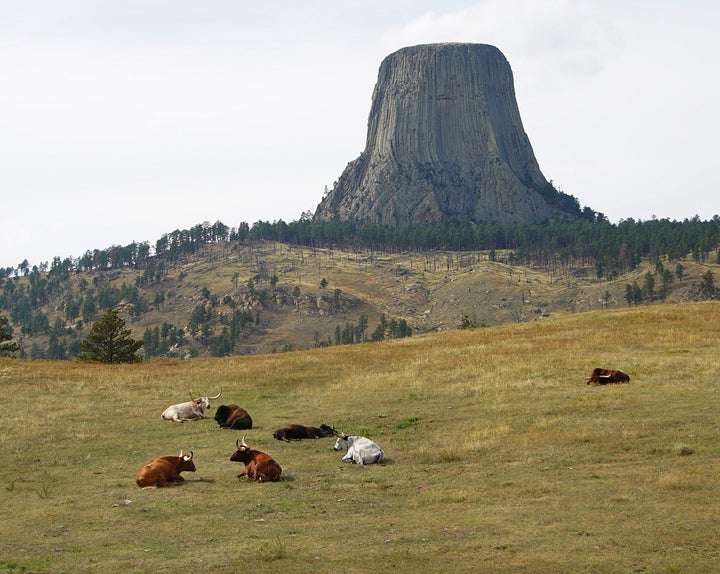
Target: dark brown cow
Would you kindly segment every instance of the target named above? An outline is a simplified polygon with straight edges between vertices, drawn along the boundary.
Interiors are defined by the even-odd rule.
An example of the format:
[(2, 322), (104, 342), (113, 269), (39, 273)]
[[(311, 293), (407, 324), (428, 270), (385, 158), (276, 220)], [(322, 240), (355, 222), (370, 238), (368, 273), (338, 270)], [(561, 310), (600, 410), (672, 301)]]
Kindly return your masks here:
[(236, 440), (237, 451), (231, 456), (230, 460), (236, 462), (241, 462), (245, 464), (245, 469), (237, 475), (239, 478), (246, 476), (252, 480), (260, 482), (279, 481), (282, 470), (281, 466), (267, 454), (250, 448), (245, 442), (245, 436), (240, 444), (240, 439)]
[(595, 368), (587, 379), (587, 384), (593, 383), (602, 385), (610, 383), (629, 383), (630, 379), (629, 375), (620, 370), (612, 370), (600, 368)]
[(181, 484), (184, 480), (180, 473), (186, 471), (195, 472), (196, 468), (193, 462), (193, 453), (191, 450), (189, 455), (183, 455), (182, 449), (179, 456), (162, 456), (153, 460), (141, 468), (136, 476), (136, 482), (140, 487), (155, 486), (162, 487)]
[(273, 437), (279, 440), (283, 440), (289, 443), (291, 440), (312, 439), (326, 437), (331, 437), (337, 434), (334, 428), (324, 423), (320, 427), (308, 426), (297, 424), (292, 424), (278, 429), (273, 432)]
[(245, 429), (251, 429), (253, 425), (253, 420), (246, 410), (235, 404), (221, 405), (218, 407), (214, 418), (221, 428), (240, 430)]

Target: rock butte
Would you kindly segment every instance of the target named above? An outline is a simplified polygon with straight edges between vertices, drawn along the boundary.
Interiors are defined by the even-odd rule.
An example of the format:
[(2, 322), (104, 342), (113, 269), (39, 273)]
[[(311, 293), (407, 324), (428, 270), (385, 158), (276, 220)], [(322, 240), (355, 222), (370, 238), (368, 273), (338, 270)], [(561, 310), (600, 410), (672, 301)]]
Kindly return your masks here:
[(446, 221), (513, 223), (540, 223), (559, 216), (569, 217), (561, 211), (561, 196), (545, 178), (540, 170), (522, 123), (516, 100), (511, 68), (503, 54), (492, 45), (449, 43), (425, 45), (404, 48), (386, 57), (381, 64), (369, 115), (366, 145), (360, 157), (349, 163), (333, 188), (316, 208), (315, 218), (322, 220), (354, 220), (361, 223), (397, 226)]

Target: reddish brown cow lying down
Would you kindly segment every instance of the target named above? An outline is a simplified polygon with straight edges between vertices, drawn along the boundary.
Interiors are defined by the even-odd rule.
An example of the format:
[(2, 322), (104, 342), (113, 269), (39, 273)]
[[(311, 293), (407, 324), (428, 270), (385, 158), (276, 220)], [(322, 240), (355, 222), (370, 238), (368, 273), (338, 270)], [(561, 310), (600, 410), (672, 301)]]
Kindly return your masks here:
[(277, 462), (264, 452), (252, 449), (245, 443), (245, 437), (243, 437), (241, 445), (239, 438), (236, 442), (237, 449), (235, 453), (231, 456), (230, 460), (236, 462), (241, 462), (245, 464), (245, 468), (242, 472), (238, 474), (238, 478), (246, 476), (251, 480), (260, 482), (279, 481), (282, 469)]
[(587, 384), (593, 383), (597, 384), (620, 383), (629, 383), (630, 379), (629, 375), (620, 370), (611, 370), (600, 368), (595, 368), (587, 379)]
[(189, 455), (183, 455), (182, 449), (179, 456), (161, 456), (151, 461), (140, 469), (136, 476), (136, 482), (140, 487), (153, 486), (163, 487), (173, 485), (181, 484), (184, 480), (180, 473), (186, 471), (195, 472), (196, 468), (192, 460), (193, 456), (192, 450)]

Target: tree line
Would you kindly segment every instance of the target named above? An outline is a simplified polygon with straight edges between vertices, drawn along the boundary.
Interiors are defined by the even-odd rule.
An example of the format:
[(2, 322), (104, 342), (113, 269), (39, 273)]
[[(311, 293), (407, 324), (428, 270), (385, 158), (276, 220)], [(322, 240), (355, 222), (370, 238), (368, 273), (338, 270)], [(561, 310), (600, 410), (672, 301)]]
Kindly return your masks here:
[[(543, 224), (524, 224), (502, 225), (493, 223), (473, 224), (466, 222), (409, 225), (404, 227), (359, 224), (352, 221), (317, 221), (306, 213), (299, 220), (287, 223), (282, 220), (273, 222), (259, 221), (251, 225), (244, 222), (233, 228), (219, 222), (198, 224), (187, 230), (177, 230), (162, 235), (153, 248), (146, 242), (89, 251), (77, 258), (54, 258), (50, 264), (44, 263), (33, 267), (25, 260), (15, 268), (0, 268), (0, 278), (31, 274), (35, 271), (47, 275), (48, 288), (76, 272), (130, 268), (145, 269), (145, 279), (151, 280), (164, 274), (164, 261), (173, 261), (196, 254), (203, 246), (224, 242), (231, 248), (233, 244), (259, 240), (267, 240), (309, 247), (349, 247), (387, 252), (441, 250), (465, 251), (480, 250), (491, 251), (508, 250), (513, 253), (513, 263), (541, 265), (594, 262), (599, 278), (634, 269), (645, 257), (654, 263), (665, 254), (672, 262), (691, 254), (698, 261), (705, 261), (710, 252), (720, 246), (720, 216), (704, 221), (696, 217), (679, 221), (666, 219), (636, 220), (630, 218), (613, 225), (601, 215), (569, 221), (560, 221)], [(41, 284), (32, 284), (33, 297), (42, 299), (43, 291)]]

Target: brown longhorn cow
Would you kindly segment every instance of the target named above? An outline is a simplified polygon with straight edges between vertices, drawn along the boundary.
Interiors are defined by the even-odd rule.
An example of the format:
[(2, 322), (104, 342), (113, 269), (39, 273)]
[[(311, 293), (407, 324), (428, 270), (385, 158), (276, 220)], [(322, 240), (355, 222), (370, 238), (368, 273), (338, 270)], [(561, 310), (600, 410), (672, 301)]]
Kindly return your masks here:
[(615, 370), (599, 368), (595, 368), (587, 379), (587, 384), (593, 383), (602, 385), (610, 383), (629, 383), (630, 379), (629, 375), (620, 370)]
[(291, 424), (273, 431), (273, 437), (278, 440), (282, 440), (289, 442), (292, 440), (311, 439), (335, 436), (337, 433), (333, 427), (323, 423), (320, 427), (308, 426), (297, 424)]
[(240, 439), (236, 440), (237, 451), (231, 456), (230, 460), (236, 462), (241, 462), (245, 464), (245, 468), (242, 472), (238, 474), (238, 478), (245, 476), (254, 481), (262, 482), (279, 481), (282, 470), (281, 466), (267, 454), (257, 450), (251, 449), (245, 442), (245, 437), (243, 436), (241, 445)]
[(180, 473), (186, 471), (195, 472), (196, 468), (193, 462), (193, 453), (191, 450), (189, 455), (183, 455), (182, 449), (179, 456), (161, 456), (151, 461), (141, 468), (136, 476), (136, 483), (141, 487), (153, 486), (162, 487), (181, 484), (184, 480)]

